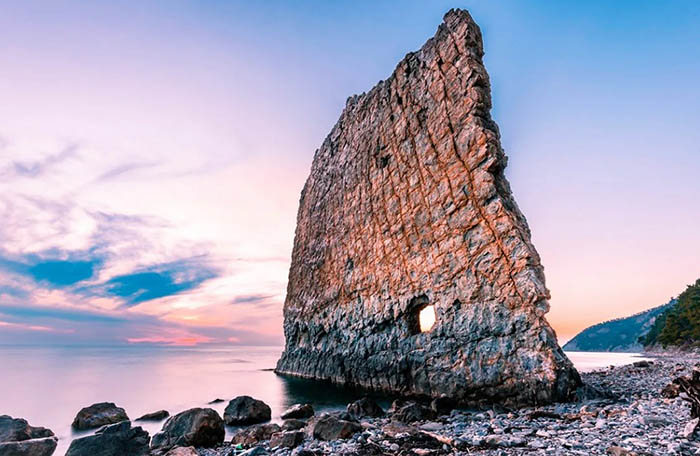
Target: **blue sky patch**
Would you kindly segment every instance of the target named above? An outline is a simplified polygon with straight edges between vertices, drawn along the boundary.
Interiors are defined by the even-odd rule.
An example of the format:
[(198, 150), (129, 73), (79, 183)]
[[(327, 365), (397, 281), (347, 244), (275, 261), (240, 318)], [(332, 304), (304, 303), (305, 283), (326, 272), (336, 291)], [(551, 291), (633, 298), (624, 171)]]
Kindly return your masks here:
[(182, 260), (150, 267), (146, 269), (132, 273), (114, 277), (105, 283), (107, 293), (124, 299), (127, 306), (132, 306), (147, 301), (159, 298), (178, 294), (196, 288), (204, 282), (217, 276), (216, 272), (210, 267), (199, 262), (188, 260)]
[(30, 278), (35, 282), (57, 288), (67, 287), (92, 278), (100, 268), (104, 259), (89, 252), (73, 252), (51, 251), (40, 254), (25, 255), (18, 258), (13, 258), (6, 256), (0, 256), (0, 269), (15, 274)]

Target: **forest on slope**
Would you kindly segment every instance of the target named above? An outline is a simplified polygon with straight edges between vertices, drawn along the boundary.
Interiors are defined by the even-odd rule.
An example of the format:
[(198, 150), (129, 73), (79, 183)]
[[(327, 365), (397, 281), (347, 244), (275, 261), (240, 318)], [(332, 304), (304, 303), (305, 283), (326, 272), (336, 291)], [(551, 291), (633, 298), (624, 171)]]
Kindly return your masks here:
[(660, 346), (664, 347), (675, 346), (686, 348), (697, 347), (700, 343), (700, 278), (693, 285), (689, 285), (685, 291), (678, 296), (676, 305), (665, 310), (655, 321), (648, 333), (639, 339), (645, 347)]

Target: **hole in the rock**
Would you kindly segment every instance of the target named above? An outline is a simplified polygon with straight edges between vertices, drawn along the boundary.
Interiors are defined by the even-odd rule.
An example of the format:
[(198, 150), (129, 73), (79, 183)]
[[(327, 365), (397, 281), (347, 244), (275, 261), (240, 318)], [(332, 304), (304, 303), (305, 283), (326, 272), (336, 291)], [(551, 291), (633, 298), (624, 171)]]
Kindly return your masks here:
[(427, 332), (431, 330), (435, 323), (436, 319), (436, 314), (435, 310), (434, 305), (429, 305), (422, 309), (419, 313), (419, 326), (421, 332)]
[(410, 335), (416, 335), (422, 333), (428, 332), (433, 328), (436, 321), (436, 311), (434, 305), (431, 305), (426, 295), (422, 294), (411, 299), (408, 305), (407, 311), (405, 315), (407, 328)]

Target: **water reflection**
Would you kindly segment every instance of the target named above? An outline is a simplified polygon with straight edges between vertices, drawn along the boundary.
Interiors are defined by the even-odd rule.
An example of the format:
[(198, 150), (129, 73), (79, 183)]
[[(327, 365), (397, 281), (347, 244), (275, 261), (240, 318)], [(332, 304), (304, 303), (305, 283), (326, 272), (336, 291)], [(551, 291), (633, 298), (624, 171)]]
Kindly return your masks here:
[(313, 404), (316, 410), (333, 409), (344, 409), (347, 404), (364, 396), (368, 396), (373, 398), (385, 408), (389, 406), (392, 400), (391, 396), (368, 392), (360, 389), (338, 386), (328, 382), (321, 382), (303, 379), (286, 377), (279, 377), (283, 386), (283, 391), (286, 407), (298, 403), (309, 403)]
[[(32, 425), (50, 427), (60, 438), (56, 456), (64, 455), (71, 439), (91, 432), (73, 432), (70, 425), (79, 409), (97, 402), (113, 402), (126, 409), (131, 419), (162, 408), (174, 414), (192, 407), (212, 407), (222, 415), (229, 399), (244, 394), (263, 400), (272, 408), (273, 420), (279, 422), (281, 412), (295, 403), (312, 403), (317, 411), (345, 408), (348, 403), (365, 395), (365, 391), (335, 386), (329, 383), (277, 376), (272, 371), (281, 352), (281, 347), (160, 348), (146, 347), (26, 347), (0, 346), (0, 413), (28, 419)], [(637, 354), (569, 352), (569, 356), (580, 371), (586, 371), (611, 365), (628, 364), (641, 358)], [(151, 435), (160, 430), (162, 423), (139, 422)], [(389, 405), (391, 398), (373, 395), (384, 408)], [(214, 398), (224, 398), (226, 402), (208, 405)], [(229, 438), (235, 429), (229, 428), (227, 432)]]

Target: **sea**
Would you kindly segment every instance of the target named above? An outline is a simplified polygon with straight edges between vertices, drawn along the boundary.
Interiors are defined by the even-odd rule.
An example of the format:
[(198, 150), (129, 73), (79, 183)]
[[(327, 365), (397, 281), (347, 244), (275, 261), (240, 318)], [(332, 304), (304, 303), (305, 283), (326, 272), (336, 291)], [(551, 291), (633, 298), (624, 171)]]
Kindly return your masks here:
[[(0, 414), (27, 419), (31, 425), (47, 427), (54, 431), (60, 441), (55, 456), (65, 455), (71, 440), (92, 433), (72, 431), (72, 420), (81, 408), (99, 402), (112, 402), (125, 409), (132, 420), (144, 414), (164, 409), (173, 414), (192, 407), (212, 407), (222, 415), (228, 400), (238, 395), (248, 395), (265, 401), (273, 410), (273, 421), (279, 422), (281, 412), (294, 403), (311, 403), (317, 411), (342, 409), (350, 402), (366, 394), (361, 391), (297, 379), (279, 377), (272, 371), (282, 351), (282, 347), (158, 347), (134, 345), (115, 347), (37, 346), (0, 346)], [(584, 372), (616, 365), (628, 364), (645, 358), (635, 353), (568, 352), (567, 354), (579, 371)], [(163, 422), (137, 422), (152, 435), (161, 429)], [(377, 400), (386, 407), (393, 398), (376, 395)], [(235, 432), (236, 428), (227, 428), (227, 440)], [(226, 401), (209, 405), (215, 398)]]

